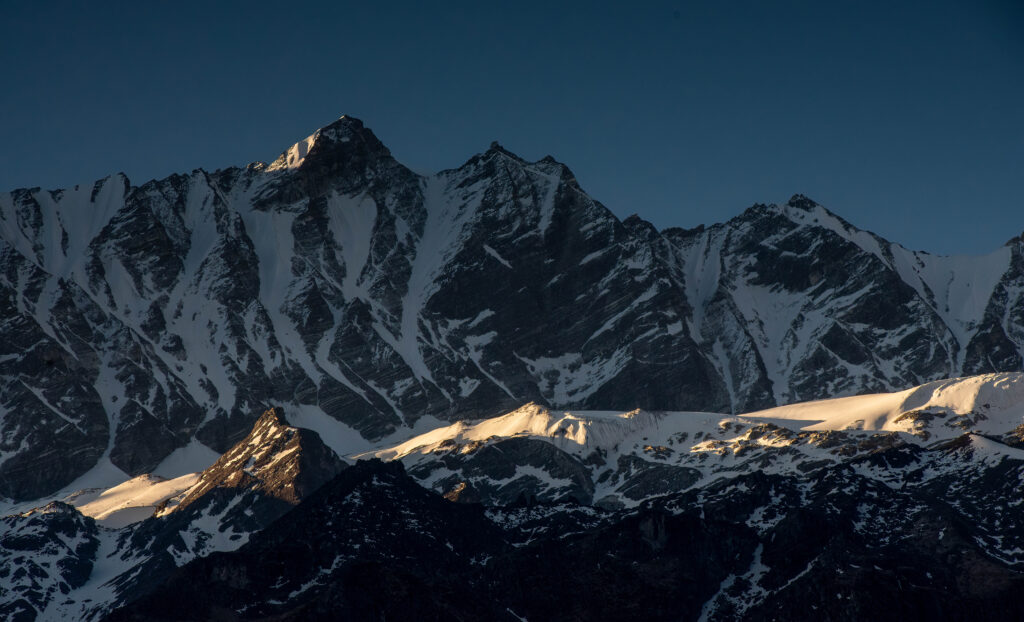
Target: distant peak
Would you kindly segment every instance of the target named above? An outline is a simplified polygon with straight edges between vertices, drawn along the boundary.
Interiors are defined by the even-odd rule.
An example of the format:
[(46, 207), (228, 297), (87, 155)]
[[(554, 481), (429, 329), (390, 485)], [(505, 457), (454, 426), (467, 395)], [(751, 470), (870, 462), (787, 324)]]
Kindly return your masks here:
[(809, 211), (818, 206), (818, 203), (803, 194), (794, 194), (787, 202), (788, 206)]
[(283, 152), (268, 168), (268, 170), (293, 169), (299, 168), (303, 163), (306, 157), (317, 140), (320, 136), (321, 130), (317, 130), (316, 132), (294, 144)]
[(269, 166), (268, 170), (298, 169), (304, 165), (311, 156), (336, 154), (341, 151), (347, 151), (358, 145), (367, 147), (370, 151), (390, 155), (389, 151), (365, 125), (360, 119), (347, 115), (343, 115), (328, 125), (320, 128), (304, 139), (297, 142), (287, 149)]
[(473, 165), (477, 163), (493, 161), (495, 156), (501, 156), (509, 159), (520, 165), (524, 165), (537, 168), (547, 174), (554, 174), (559, 176), (561, 180), (579, 189), (575, 175), (568, 166), (558, 161), (552, 155), (547, 155), (539, 160), (531, 162), (504, 147), (497, 141), (492, 141), (486, 152), (474, 156), (467, 161), (465, 165)]
[(524, 160), (514, 153), (505, 148), (497, 141), (492, 141), (486, 153), (486, 155), (497, 153), (507, 156), (517, 161), (523, 162)]
[(809, 224), (816, 223), (819, 216), (824, 215), (841, 222), (845, 227), (850, 227), (850, 225), (812, 199), (802, 194), (795, 194), (783, 204), (775, 203), (756, 203), (728, 222), (743, 221), (753, 218), (785, 218), (801, 224)]
[(650, 239), (658, 235), (658, 231), (654, 225), (640, 217), (638, 214), (633, 214), (622, 221), (623, 226), (635, 234), (641, 235), (646, 238)]
[(274, 407), (265, 411), (260, 417), (254, 427), (254, 429), (260, 426), (260, 424), (269, 424), (277, 426), (283, 426), (290, 427), (290, 425), (286, 419), (283, 410), (279, 407)]
[(334, 131), (345, 129), (361, 130), (365, 128), (364, 123), (358, 118), (348, 115), (341, 115), (337, 120), (319, 129), (321, 133), (325, 132)]
[(545, 167), (555, 170), (560, 171), (563, 177), (564, 178), (573, 180), (575, 183), (575, 175), (567, 165), (559, 161), (549, 154), (534, 163), (536, 165), (542, 165)]

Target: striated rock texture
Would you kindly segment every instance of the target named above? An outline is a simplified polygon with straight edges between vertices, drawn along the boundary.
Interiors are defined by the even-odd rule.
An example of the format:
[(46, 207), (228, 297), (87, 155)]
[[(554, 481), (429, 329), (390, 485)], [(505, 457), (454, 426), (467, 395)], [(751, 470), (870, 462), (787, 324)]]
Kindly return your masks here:
[(256, 413), (280, 403), (313, 421), (342, 423), (366, 439), (379, 439), (427, 414), (450, 420), (495, 415), (530, 401), (553, 407), (742, 412), (792, 401), (900, 388), (962, 373), (1021, 370), (1024, 339), (1024, 244), (1019, 237), (985, 257), (941, 257), (910, 251), (856, 228), (799, 194), (784, 205), (756, 205), (729, 222), (695, 230), (658, 230), (636, 217), (621, 221), (582, 190), (568, 168), (549, 157), (530, 163), (495, 145), (458, 168), (423, 177), (400, 164), (361, 121), (344, 116), (289, 149), (275, 163), (178, 175), (134, 187), (122, 174), (67, 190), (26, 189), (0, 194), (0, 496), (35, 499), (71, 482), (104, 455), (131, 476), (146, 472), (193, 437), (222, 452), (248, 433)]

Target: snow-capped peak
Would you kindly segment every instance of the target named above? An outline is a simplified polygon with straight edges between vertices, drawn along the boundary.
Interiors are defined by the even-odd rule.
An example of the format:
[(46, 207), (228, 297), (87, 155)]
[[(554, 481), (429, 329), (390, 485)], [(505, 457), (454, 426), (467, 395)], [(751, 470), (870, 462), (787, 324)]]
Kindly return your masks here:
[(283, 152), (268, 168), (268, 171), (298, 169), (304, 162), (317, 143), (326, 140), (333, 142), (347, 143), (351, 141), (353, 133), (363, 129), (363, 123), (358, 119), (347, 115), (343, 115), (334, 122), (317, 130), (310, 135), (294, 144)]

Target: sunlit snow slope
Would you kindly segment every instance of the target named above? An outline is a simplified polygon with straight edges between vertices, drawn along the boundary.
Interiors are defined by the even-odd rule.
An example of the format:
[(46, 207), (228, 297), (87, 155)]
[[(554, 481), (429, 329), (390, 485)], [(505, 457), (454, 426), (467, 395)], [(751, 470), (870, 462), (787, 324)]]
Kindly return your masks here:
[(763, 421), (768, 420), (790, 428), (811, 431), (840, 430), (892, 431), (909, 433), (926, 441), (952, 438), (967, 432), (1002, 436), (1024, 425), (1024, 373), (1004, 373), (936, 381), (900, 392), (867, 395), (816, 401), (784, 406), (742, 415), (747, 419)]
[(609, 411), (555, 411), (531, 404), (501, 416), (476, 422), (459, 422), (412, 438), (395, 446), (355, 457), (371, 456), (392, 460), (450, 445), (517, 437), (528, 437), (554, 441), (579, 451), (608, 450), (637, 436), (653, 441), (666, 439), (683, 432), (710, 431), (729, 422), (754, 424), (768, 422), (797, 431), (891, 431), (908, 433), (921, 440), (954, 438), (967, 431), (984, 434), (1003, 435), (1024, 424), (1024, 373), (1002, 373), (936, 381), (900, 392), (875, 394), (806, 402), (744, 414), (737, 417), (695, 412)]
[[(629, 505), (658, 494), (667, 494), (753, 471), (788, 474), (868, 456), (882, 449), (903, 445), (934, 448), (961, 440), (979, 456), (1024, 458), (1019, 446), (1024, 428), (1024, 373), (1002, 373), (938, 381), (900, 392), (815, 401), (736, 416), (688, 412), (555, 411), (531, 404), (501, 416), (472, 423), (460, 422), (357, 457), (402, 460), (423, 483), (444, 493), (463, 482), (478, 488), (486, 500), (510, 502), (523, 492), (551, 499), (574, 496), (577, 500), (615, 506), (624, 503)], [(881, 470), (878, 477), (895, 478), (894, 472)]]

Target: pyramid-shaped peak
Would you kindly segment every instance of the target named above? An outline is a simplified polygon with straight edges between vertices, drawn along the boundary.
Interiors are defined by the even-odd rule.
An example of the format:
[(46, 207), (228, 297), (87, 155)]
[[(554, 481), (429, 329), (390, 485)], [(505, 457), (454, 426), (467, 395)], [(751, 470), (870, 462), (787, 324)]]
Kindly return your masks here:
[(290, 427), (290, 425), (285, 417), (283, 409), (279, 407), (274, 407), (265, 411), (259, 418), (254, 426), (254, 429), (258, 428), (262, 425), (279, 426)]
[(250, 433), (226, 452), (212, 465), (199, 474), (199, 481), (178, 499), (162, 509), (165, 513), (182, 511), (214, 489), (252, 489), (294, 505), (304, 496), (341, 471), (345, 466), (344, 462), (326, 445), (315, 431), (290, 426), (281, 407), (267, 409), (257, 420)]
[(657, 229), (653, 224), (634, 213), (622, 221), (623, 226), (628, 230), (635, 234), (647, 239), (652, 240), (660, 234)]
[(363, 131), (365, 128), (363, 121), (355, 117), (348, 115), (341, 115), (338, 119), (318, 130), (322, 134), (342, 134)]
[(287, 149), (269, 166), (267, 170), (297, 169), (303, 166), (311, 159), (316, 159), (320, 156), (330, 157), (340, 155), (339, 152), (364, 151), (385, 155), (390, 155), (389, 151), (359, 118), (347, 115), (343, 115), (336, 120), (320, 128), (304, 139), (297, 142)]

